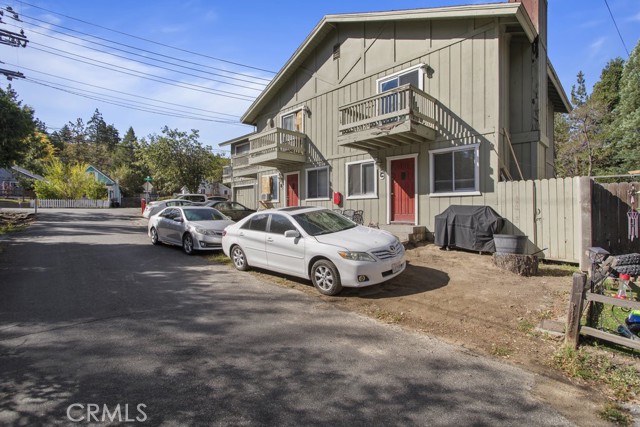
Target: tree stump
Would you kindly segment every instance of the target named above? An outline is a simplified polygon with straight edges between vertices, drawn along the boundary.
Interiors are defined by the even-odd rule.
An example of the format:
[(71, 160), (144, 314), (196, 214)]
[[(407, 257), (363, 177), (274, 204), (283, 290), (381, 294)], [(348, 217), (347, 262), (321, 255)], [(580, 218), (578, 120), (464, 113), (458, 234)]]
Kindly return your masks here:
[(534, 255), (513, 254), (503, 253), (494, 253), (493, 257), (493, 261), (496, 266), (500, 268), (525, 277), (534, 276), (538, 274), (538, 257)]

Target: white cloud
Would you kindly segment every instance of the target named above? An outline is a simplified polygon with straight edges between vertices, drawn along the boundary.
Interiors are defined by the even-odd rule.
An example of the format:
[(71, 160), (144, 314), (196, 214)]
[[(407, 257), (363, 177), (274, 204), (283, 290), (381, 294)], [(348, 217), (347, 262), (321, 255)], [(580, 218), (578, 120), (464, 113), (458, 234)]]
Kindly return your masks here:
[(590, 57), (594, 57), (598, 55), (602, 50), (608, 38), (603, 36), (599, 38), (594, 41), (589, 45)]

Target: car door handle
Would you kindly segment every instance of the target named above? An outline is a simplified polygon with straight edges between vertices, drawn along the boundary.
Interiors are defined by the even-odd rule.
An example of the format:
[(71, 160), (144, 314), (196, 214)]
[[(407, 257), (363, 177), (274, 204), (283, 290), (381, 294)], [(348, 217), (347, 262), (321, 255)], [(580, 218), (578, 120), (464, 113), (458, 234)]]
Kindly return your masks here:
[(244, 236), (244, 234), (245, 233), (241, 232), (240, 231), (239, 236)]
[(272, 243), (274, 241), (273, 238), (269, 237), (266, 239), (267, 242)]

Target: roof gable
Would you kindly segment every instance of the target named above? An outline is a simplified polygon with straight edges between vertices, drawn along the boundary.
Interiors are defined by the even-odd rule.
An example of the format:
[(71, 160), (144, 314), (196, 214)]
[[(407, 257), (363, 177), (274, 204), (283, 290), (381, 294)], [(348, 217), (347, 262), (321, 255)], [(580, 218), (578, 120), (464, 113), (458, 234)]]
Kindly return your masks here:
[(114, 185), (115, 181), (92, 165), (89, 165), (86, 170), (87, 173), (91, 173), (95, 175), (98, 181), (107, 185)]
[(255, 100), (242, 117), (241, 122), (248, 124), (254, 124), (260, 113), (278, 93), (313, 52), (335, 28), (338, 24), (350, 23), (397, 21), (434, 20), (496, 17), (514, 17), (518, 20), (532, 41), (535, 36), (535, 30), (526, 12), (519, 3), (495, 3), (488, 4), (456, 6), (436, 8), (403, 10), (380, 12), (358, 13), (338, 15), (327, 15), (320, 21), (265, 89)]

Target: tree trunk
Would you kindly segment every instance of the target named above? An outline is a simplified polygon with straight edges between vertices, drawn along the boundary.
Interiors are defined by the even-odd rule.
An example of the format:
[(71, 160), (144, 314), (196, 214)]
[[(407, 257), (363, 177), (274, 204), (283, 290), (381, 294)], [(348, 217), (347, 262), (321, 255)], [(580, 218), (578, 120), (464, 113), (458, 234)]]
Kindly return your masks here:
[(493, 260), (495, 265), (500, 268), (525, 277), (534, 276), (538, 274), (538, 257), (533, 255), (514, 254), (498, 253), (494, 253)]

